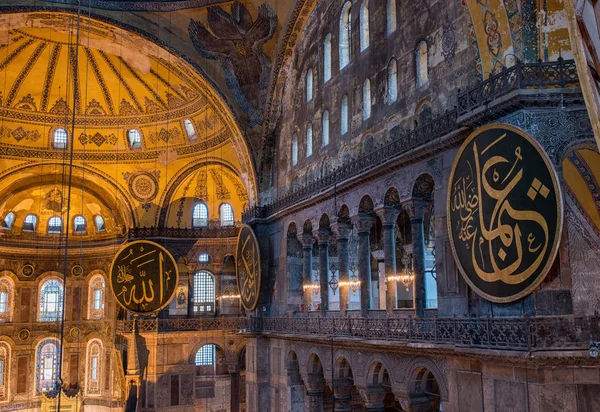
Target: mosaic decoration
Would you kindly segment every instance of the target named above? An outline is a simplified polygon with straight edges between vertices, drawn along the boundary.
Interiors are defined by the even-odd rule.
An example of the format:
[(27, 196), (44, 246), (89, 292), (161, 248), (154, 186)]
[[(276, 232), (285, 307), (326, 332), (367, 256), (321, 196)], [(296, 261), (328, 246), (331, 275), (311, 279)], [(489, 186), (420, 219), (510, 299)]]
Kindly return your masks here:
[(131, 173), (127, 172), (123, 174), (124, 179), (127, 181), (131, 195), (140, 202), (145, 203), (151, 202), (157, 196), (159, 185), (158, 180), (160, 177), (160, 171), (139, 171), (141, 172)]
[(236, 101), (250, 120), (250, 127), (262, 122), (262, 108), (266, 99), (264, 92), (267, 88), (272, 65), (270, 60), (262, 51), (263, 44), (273, 37), (277, 26), (277, 15), (267, 3), (263, 3), (258, 9), (258, 15), (254, 21), (246, 7), (238, 1), (233, 1), (230, 14), (218, 6), (208, 7), (208, 29), (202, 22), (191, 20), (189, 27), (189, 35), (197, 51), (206, 58), (219, 60), (226, 77), (226, 82)]
[(124, 245), (115, 256), (110, 269), (110, 285), (116, 300), (122, 307), (131, 312), (141, 314), (149, 314), (156, 313), (168, 305), (174, 296), (178, 282), (178, 273), (176, 261), (167, 249), (156, 243), (144, 240), (140, 240)]
[(33, 142), (37, 142), (41, 137), (37, 130), (26, 130), (22, 127), (19, 127), (9, 132), (10, 136), (12, 136), (18, 143), (22, 140), (32, 141)]
[(207, 177), (208, 179), (206, 168), (199, 170), (197, 175), (196, 186), (195, 190), (194, 197), (196, 201), (200, 200), (206, 202), (208, 202), (209, 199), (207, 183)]
[(147, 133), (147, 138), (151, 143), (156, 144), (160, 140), (166, 143), (172, 142), (174, 140), (178, 140), (183, 135), (179, 127), (174, 127), (169, 130), (163, 128), (158, 132), (151, 132)]
[(233, 184), (239, 201), (244, 202), (248, 202), (248, 196), (246, 191), (244, 187), (240, 182), (238, 178), (226, 168), (222, 168), (221, 173)]
[(442, 54), (445, 60), (450, 64), (452, 64), (455, 55), (456, 47), (456, 36), (454, 24), (449, 18), (447, 18), (443, 28), (442, 43)]
[(210, 173), (212, 178), (215, 183), (216, 187), (216, 196), (218, 200), (229, 200), (231, 197), (229, 192), (224, 184), (223, 179), (220, 173), (215, 169), (210, 169)]
[(106, 115), (106, 112), (100, 103), (94, 99), (92, 99), (87, 106), (85, 111), (86, 115), (97, 116)]
[(107, 135), (103, 135), (98, 132), (93, 135), (88, 135), (83, 133), (79, 136), (79, 140), (82, 145), (94, 144), (99, 147), (106, 143), (107, 145), (111, 145), (113, 146), (117, 144), (118, 138), (112, 133)]
[(450, 178), (447, 205), (448, 231), (454, 257), (463, 277), (478, 295), (494, 302), (511, 302), (528, 295), (541, 283), (553, 264), (560, 242), (562, 227), (562, 198), (555, 171), (547, 155), (533, 138), (521, 130), (510, 125), (494, 124), (479, 129), (469, 136), (463, 144), (455, 160)]
[(246, 310), (251, 311), (255, 309), (258, 304), (260, 295), (261, 279), (261, 270), (259, 244), (251, 227), (247, 225), (243, 225), (240, 230), (237, 243), (236, 252), (236, 271), (237, 285), (240, 292), (242, 305)]
[(63, 204), (63, 196), (62, 191), (55, 187), (45, 194), (43, 198), (43, 205), (44, 209), (58, 213), (61, 213)]

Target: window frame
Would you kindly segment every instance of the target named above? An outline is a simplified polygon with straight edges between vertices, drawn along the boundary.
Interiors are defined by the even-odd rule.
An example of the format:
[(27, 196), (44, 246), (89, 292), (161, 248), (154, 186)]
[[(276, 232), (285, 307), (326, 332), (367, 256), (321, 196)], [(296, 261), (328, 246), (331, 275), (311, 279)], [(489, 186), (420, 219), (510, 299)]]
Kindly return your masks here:
[(214, 314), (216, 311), (216, 283), (214, 274), (213, 274), (207, 270), (200, 270), (194, 273), (192, 288), (192, 305), (193, 313), (198, 315), (205, 314)]
[[(64, 286), (61, 280), (57, 278), (48, 278), (41, 283), (39, 287), (39, 293), (37, 305), (38, 307), (38, 322), (55, 322), (61, 320), (63, 313), (63, 306), (65, 290)], [(45, 297), (47, 287), (56, 286), (58, 289), (56, 293), (57, 297), (55, 302), (51, 303), (56, 306), (56, 310), (52, 311), (48, 310), (48, 304), (47, 297)]]
[[(94, 215), (94, 225), (96, 232), (100, 233), (101, 232), (106, 232), (106, 222), (102, 215)], [(99, 219), (100, 219), (102, 224), (102, 227), (99, 227), (98, 220)]]
[[(214, 366), (216, 365), (216, 359), (217, 345), (213, 343), (208, 343), (201, 346), (196, 352), (194, 359), (194, 364), (199, 367)], [(212, 350), (206, 351), (202, 349), (207, 348), (208, 347)]]
[[(87, 234), (87, 221), (84, 216), (80, 214), (81, 215), (76, 215), (73, 219), (73, 233), (75, 234), (84, 235), (82, 234)], [(83, 230), (78, 230), (78, 226), (80, 226), (83, 225)], [(79, 224), (77, 223), (78, 219), (84, 220), (82, 224), (81, 221)]]
[(349, 131), (349, 102), (347, 94), (344, 94), (341, 100), (341, 112), (340, 119), (341, 125), (340, 130), (340, 134), (343, 135), (347, 134)]
[(141, 149), (142, 147), (142, 138), (141, 133), (138, 129), (132, 128), (134, 129), (129, 129), (127, 132), (127, 141), (129, 145), (129, 148), (133, 150)]
[(295, 132), (292, 136), (291, 158), (291, 160), (292, 166), (296, 166), (298, 163), (298, 140), (297, 135)]
[(66, 150), (68, 147), (68, 143), (69, 137), (68, 133), (66, 129), (61, 127), (58, 127), (53, 130), (52, 137), (52, 145), (53, 149), (60, 150)]
[(363, 1), (360, 7), (360, 14), (359, 18), (360, 34), (359, 38), (360, 46), (360, 51), (361, 53), (369, 49), (370, 45), (370, 16), (368, 0), (363, 0)]
[[(226, 203), (222, 203), (219, 207), (219, 213), (220, 223), (222, 227), (230, 227), (235, 226), (235, 215), (234, 210), (231, 204), (224, 202)], [(224, 214), (224, 209), (229, 208), (231, 214), (231, 220), (225, 220)]]
[[(187, 118), (183, 120), (184, 128), (185, 131), (188, 138), (188, 140), (193, 141), (198, 139), (196, 128), (193, 121), (191, 119)], [(187, 126), (191, 127), (192, 134), (190, 134), (190, 130)]]
[(330, 141), (330, 119), (329, 112), (327, 109), (323, 111), (322, 120), (322, 147), (326, 147), (329, 145)]
[[(417, 87), (420, 88), (427, 86), (429, 84), (428, 67), (429, 63), (428, 58), (429, 46), (426, 40), (425, 39), (418, 41), (415, 53), (416, 71)], [(423, 77), (422, 73), (426, 73)]]
[(370, 119), (372, 114), (372, 98), (371, 83), (370, 78), (366, 78), (363, 83), (362, 92), (363, 103), (362, 107), (363, 111), (363, 121), (366, 121)]
[(347, 1), (343, 6), (340, 16), (339, 33), (339, 59), (340, 71), (350, 64), (352, 57), (352, 24), (351, 22), (352, 18), (351, 14), (352, 10), (352, 5), (350, 1)]
[(332, 34), (328, 33), (325, 38), (323, 45), (323, 80), (326, 84), (332, 77)]
[[(55, 389), (49, 384), (57, 383), (58, 363), (60, 360), (60, 356), (61, 350), (59, 342), (53, 338), (47, 338), (38, 344), (36, 348), (36, 382), (35, 389), (37, 395), (40, 395), (47, 391)], [(48, 366), (46, 360), (51, 360), (50, 371), (50, 377), (46, 379)], [(54, 349), (52, 351), (48, 351), (44, 354), (45, 348), (50, 346)]]
[(306, 102), (308, 103), (312, 101), (314, 96), (314, 73), (312, 68), (309, 68), (306, 74), (306, 79), (305, 77), (306, 85)]
[(308, 122), (306, 130), (306, 156), (307, 158), (313, 155), (313, 135), (312, 124)]
[[(208, 207), (205, 202), (199, 201), (193, 206), (192, 211), (192, 228), (195, 229), (208, 227), (209, 215), (209, 211)], [(203, 210), (206, 214), (206, 217), (203, 217)], [(198, 213), (195, 212), (198, 210)], [(198, 215), (198, 217), (195, 216)]]
[[(24, 219), (22, 229), (22, 231), (29, 232), (36, 232), (37, 228), (38, 219), (37, 215), (33, 214), (28, 214)], [(26, 225), (31, 225), (31, 229), (27, 228), (26, 229)], [(33, 221), (31, 222), (27, 222), (27, 221), (30, 217)]]
[[(57, 215), (52, 215), (49, 220), (48, 218), (47, 229), (47, 234), (52, 235), (60, 235), (63, 233), (63, 229), (64, 223), (62, 217)], [(51, 223), (56, 222), (56, 221), (60, 221), (60, 226)], [(60, 228), (60, 231), (56, 231), (58, 230), (55, 228)], [(50, 229), (53, 228), (52, 230)]]
[(397, 29), (397, 7), (396, 0), (388, 0), (386, 7), (386, 33), (388, 37), (395, 33)]
[(398, 89), (398, 78), (397, 61), (393, 56), (388, 63), (387, 72), (387, 90), (388, 104), (392, 104), (397, 102), (399, 96)]
[[(1, 228), (5, 230), (12, 230), (15, 222), (16, 216), (14, 212), (10, 211), (5, 215), (3, 221), (2, 219), (2, 223)], [(8, 218), (9, 222), (7, 224), (7, 220)]]

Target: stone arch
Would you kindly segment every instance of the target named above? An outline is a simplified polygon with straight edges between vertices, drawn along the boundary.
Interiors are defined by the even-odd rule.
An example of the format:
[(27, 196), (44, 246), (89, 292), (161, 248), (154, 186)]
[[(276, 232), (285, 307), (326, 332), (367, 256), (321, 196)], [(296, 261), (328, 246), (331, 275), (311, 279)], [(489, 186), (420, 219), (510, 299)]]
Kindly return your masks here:
[(350, 224), (351, 222), (350, 215), (350, 211), (347, 205), (343, 204), (340, 208), (337, 214), (337, 217), (338, 223), (343, 223)]
[(298, 235), (297, 228), (295, 222), (291, 222), (288, 226), (287, 234), (287, 238), (295, 237)]
[(385, 207), (399, 207), (400, 205), (400, 196), (398, 190), (394, 187), (390, 187), (385, 193), (383, 202)]
[(360, 201), (359, 206), (359, 213), (373, 213), (374, 211), (374, 203), (372, 199), (369, 195), (364, 195)]
[(412, 192), (412, 200), (420, 200), (427, 201), (431, 200), (434, 190), (434, 178), (430, 174), (424, 173), (417, 177), (413, 185)]
[(303, 229), (303, 233), (306, 234), (312, 234), (313, 230), (313, 226), (312, 222), (308, 219), (304, 222)]
[(329, 229), (330, 227), (330, 221), (329, 217), (327, 213), (324, 213), (321, 217), (319, 223), (319, 229)]
[[(426, 358), (417, 358), (410, 362), (405, 371), (407, 372), (403, 380), (406, 385), (404, 389), (408, 395), (416, 393), (423, 388), (423, 384), (429, 379), (434, 379), (438, 389), (439, 396), (441, 401), (448, 401), (448, 394), (447, 379), (445, 374), (445, 370), (441, 371), (437, 364), (434, 360)], [(420, 381), (421, 386), (417, 385)]]

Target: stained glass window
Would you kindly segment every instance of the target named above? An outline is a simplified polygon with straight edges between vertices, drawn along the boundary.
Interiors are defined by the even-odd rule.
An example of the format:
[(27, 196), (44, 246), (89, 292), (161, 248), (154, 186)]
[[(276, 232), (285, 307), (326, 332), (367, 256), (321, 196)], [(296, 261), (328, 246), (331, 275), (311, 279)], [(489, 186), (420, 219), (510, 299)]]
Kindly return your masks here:
[(214, 344), (208, 344), (201, 347), (197, 352), (195, 358), (195, 362), (196, 366), (210, 366), (215, 364), (215, 360), (216, 348)]
[(104, 318), (104, 310), (105, 282), (102, 275), (98, 274), (91, 279), (89, 289), (89, 300), (90, 298), (89, 307), (90, 308), (89, 317), (91, 319), (100, 319)]
[(36, 356), (36, 388), (37, 394), (41, 394), (50, 391), (57, 389), (57, 376), (58, 364), (60, 357), (60, 351), (57, 340), (52, 339), (47, 339), (39, 343)]
[(40, 290), (40, 305), (39, 320), (42, 322), (52, 322), (60, 320), (62, 316), (62, 310), (64, 295), (63, 285), (58, 279), (50, 279), (43, 283)]
[(193, 211), (193, 223), (192, 221), (193, 228), (204, 227), (208, 226), (208, 207), (203, 203), (199, 203), (194, 206)]
[(221, 226), (233, 226), (234, 224), (234, 216), (233, 209), (231, 205), (227, 203), (223, 203), (220, 207)]
[(215, 282), (213, 277), (208, 271), (201, 271), (194, 274), (193, 289), (193, 309), (195, 313), (215, 312)]

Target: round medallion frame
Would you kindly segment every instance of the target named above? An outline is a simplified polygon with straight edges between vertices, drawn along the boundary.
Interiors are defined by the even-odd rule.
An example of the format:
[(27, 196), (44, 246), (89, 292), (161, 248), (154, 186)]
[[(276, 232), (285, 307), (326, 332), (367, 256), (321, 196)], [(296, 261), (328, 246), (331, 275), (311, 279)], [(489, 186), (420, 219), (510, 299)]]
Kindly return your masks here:
[[(259, 303), (261, 286), (261, 279), (262, 275), (261, 271), (260, 248), (255, 233), (249, 225), (245, 224), (241, 225), (236, 246), (236, 277), (237, 285), (240, 295), (240, 301), (242, 305), (247, 311), (251, 311), (255, 310)], [(242, 240), (250, 238), (254, 246), (255, 256), (254, 263), (256, 271), (255, 275), (256, 282), (253, 288), (255, 296), (252, 302), (245, 302), (248, 300), (244, 295), (244, 290), (241, 279), (242, 275), (242, 267), (247, 268), (247, 265), (242, 265), (242, 257), (241, 244)]]

